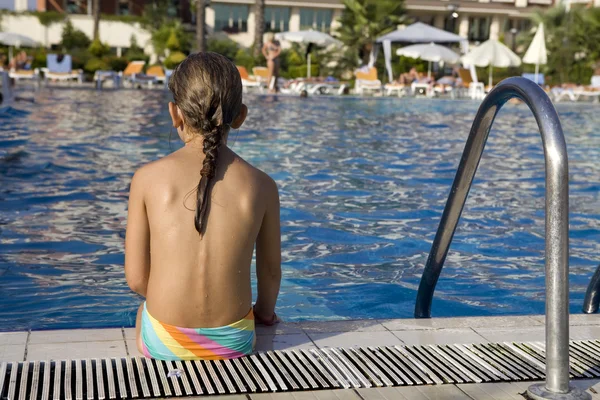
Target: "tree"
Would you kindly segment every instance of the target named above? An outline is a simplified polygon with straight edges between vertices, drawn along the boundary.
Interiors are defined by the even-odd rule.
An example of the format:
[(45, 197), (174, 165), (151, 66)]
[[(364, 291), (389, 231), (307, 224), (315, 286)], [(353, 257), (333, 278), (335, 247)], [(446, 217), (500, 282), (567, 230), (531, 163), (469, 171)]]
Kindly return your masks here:
[(265, 0), (256, 0), (255, 5), (255, 29), (254, 52), (254, 57), (259, 57), (262, 51), (263, 43), (263, 38), (265, 27), (264, 15), (265, 9)]
[(354, 55), (359, 57), (363, 65), (368, 63), (370, 53), (373, 48), (376, 38), (384, 34), (396, 29), (398, 25), (404, 22), (405, 18), (404, 4), (403, 0), (343, 0), (344, 8), (340, 21), (340, 26), (337, 32), (341, 41), (352, 50)]
[(100, 12), (100, 0), (93, 0), (93, 5), (94, 23), (93, 40), (95, 41), (100, 40), (99, 38), (99, 34)]
[[(531, 19), (536, 28), (540, 23), (544, 23), (545, 36), (548, 55), (548, 60), (547, 64), (543, 69), (544, 73), (549, 75), (550, 80), (555, 83), (562, 82), (566, 82), (570, 80), (569, 75), (574, 69), (576, 63), (575, 58), (575, 53), (583, 50), (574, 32), (574, 20), (579, 18), (577, 9), (573, 9), (568, 12), (564, 6), (557, 6), (543, 11), (538, 11), (531, 15)], [(523, 48), (526, 49), (533, 38), (534, 31), (522, 35), (519, 41)]]
[(65, 17), (63, 13), (59, 13), (55, 11), (47, 11), (41, 12), (36, 13), (38, 19), (41, 25), (43, 25), (45, 29), (45, 43), (46, 47), (50, 47), (48, 37), (48, 29), (50, 26), (63, 20)]
[(83, 31), (76, 29), (73, 25), (70, 19), (67, 19), (63, 28), (61, 42), (61, 46), (65, 52), (69, 52), (75, 49), (87, 49), (91, 43), (90, 40)]
[(205, 23), (205, 9), (206, 5), (204, 0), (196, 0), (196, 33), (197, 51), (202, 52), (206, 51), (206, 46)]

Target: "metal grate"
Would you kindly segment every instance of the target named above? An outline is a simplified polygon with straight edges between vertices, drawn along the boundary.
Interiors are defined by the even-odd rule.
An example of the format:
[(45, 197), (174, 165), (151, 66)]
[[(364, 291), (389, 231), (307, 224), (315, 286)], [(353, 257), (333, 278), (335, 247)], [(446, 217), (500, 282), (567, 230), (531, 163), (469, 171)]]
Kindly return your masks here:
[[(0, 363), (0, 399), (19, 400), (48, 399), (59, 400), (154, 398), (166, 396), (187, 396), (348, 388), (366, 388), (371, 387), (538, 380), (545, 379), (545, 354), (543, 342), (501, 343), (376, 347), (342, 349), (338, 348), (263, 352), (239, 359), (219, 361), (158, 361), (144, 358), (98, 359)], [(570, 341), (570, 358), (571, 378), (600, 378), (600, 341), (594, 340)]]

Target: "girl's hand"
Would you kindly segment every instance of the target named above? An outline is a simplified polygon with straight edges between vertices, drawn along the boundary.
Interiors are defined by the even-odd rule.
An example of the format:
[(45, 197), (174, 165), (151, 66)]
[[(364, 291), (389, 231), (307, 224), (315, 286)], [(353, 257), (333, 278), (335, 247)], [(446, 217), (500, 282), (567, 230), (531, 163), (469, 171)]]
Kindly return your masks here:
[(256, 306), (253, 306), (253, 312), (255, 319), (256, 322), (263, 325), (267, 326), (271, 326), (276, 324), (280, 322), (280, 320), (274, 311), (271, 316), (263, 315), (259, 314), (256, 310)]

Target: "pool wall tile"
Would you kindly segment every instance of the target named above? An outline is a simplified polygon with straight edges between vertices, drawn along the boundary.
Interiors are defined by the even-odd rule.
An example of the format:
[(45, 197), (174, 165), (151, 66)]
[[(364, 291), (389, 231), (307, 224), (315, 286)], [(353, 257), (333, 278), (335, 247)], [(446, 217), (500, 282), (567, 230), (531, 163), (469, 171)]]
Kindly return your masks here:
[(441, 344), (450, 344), (483, 343), (489, 342), (486, 339), (471, 329), (465, 328), (459, 329), (444, 329), (424, 331), (392, 331), (392, 333), (407, 345)]
[(498, 317), (469, 317), (447, 318), (413, 319), (406, 319), (384, 320), (381, 322), (383, 326), (392, 331), (403, 330), (420, 330), (450, 328), (463, 328), (496, 327), (508, 328), (511, 327), (520, 327), (543, 326), (543, 323), (536, 319), (526, 316), (512, 316), (508, 317), (500, 316)]
[(302, 326), (298, 323), (281, 322), (271, 326), (259, 325), (258, 323), (256, 326), (256, 335), (272, 335), (295, 334), (299, 334), (303, 333)]
[(400, 345), (404, 343), (401, 340), (388, 331), (370, 331), (368, 332), (336, 332), (322, 333), (310, 332), (308, 334), (317, 347), (321, 348), (326, 347), (346, 347), (369, 346), (385, 346)]
[(135, 340), (136, 338), (136, 329), (134, 328), (123, 328), (123, 333), (125, 340), (131, 340), (131, 339)]
[(473, 328), (478, 334), (491, 342), (518, 342), (541, 341), (545, 341), (545, 329), (542, 325), (537, 327), (501, 329), (499, 328)]
[(317, 333), (338, 332), (363, 332), (386, 331), (386, 327), (381, 324), (379, 320), (343, 320), (339, 321), (328, 321), (302, 322), (298, 324), (305, 332), (309, 333), (313, 332)]
[(27, 348), (27, 361), (40, 360), (52, 360), (77, 359), (93, 357), (127, 357), (125, 343), (122, 339), (118, 341), (98, 341), (82, 342), (60, 343), (29, 344)]
[(137, 347), (137, 343), (135, 339), (131, 340), (132, 339), (128, 339), (126, 340), (127, 350), (127, 355), (133, 357), (143, 357), (145, 356), (141, 353), (140, 353)]
[(90, 342), (123, 340), (123, 331), (119, 328), (113, 328), (109, 329), (87, 329), (65, 330), (43, 331), (32, 331), (28, 344), (57, 343)]
[(257, 335), (256, 348), (255, 346), (256, 351), (279, 350), (308, 349), (312, 349), (316, 348), (315, 345), (306, 333), (300, 333), (298, 334), (272, 335)]
[(26, 345), (24, 344), (0, 344), (0, 362), (5, 362), (24, 361)]
[(27, 343), (27, 339), (29, 332), (0, 332), (0, 345), (24, 345)]

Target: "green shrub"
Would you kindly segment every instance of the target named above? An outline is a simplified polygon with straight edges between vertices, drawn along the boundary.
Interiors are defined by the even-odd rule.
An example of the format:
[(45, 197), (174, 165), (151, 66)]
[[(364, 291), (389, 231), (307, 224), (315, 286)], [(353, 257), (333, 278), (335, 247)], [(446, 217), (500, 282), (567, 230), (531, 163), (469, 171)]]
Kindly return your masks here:
[(103, 59), (97, 58), (90, 58), (92, 59), (88, 60), (84, 67), (84, 70), (89, 73), (94, 73), (99, 70), (109, 70), (110, 68), (109, 64), (105, 61)]
[(72, 49), (83, 48), (87, 49), (90, 46), (91, 42), (90, 40), (84, 32), (75, 28), (72, 23), (69, 19), (67, 19), (62, 32), (61, 47), (66, 51), (71, 51)]
[(239, 45), (232, 40), (227, 38), (212, 38), (207, 40), (207, 50), (210, 51), (221, 54), (226, 57), (233, 61), (234, 61), (239, 48)]
[(69, 52), (72, 58), (72, 69), (84, 69), (86, 64), (92, 57), (90, 53), (85, 49), (74, 49)]
[(186, 56), (186, 55), (180, 52), (173, 52), (166, 58), (164, 63), (166, 68), (168, 69), (172, 69), (185, 60)]
[(169, 37), (166, 43), (166, 48), (170, 50), (172, 52), (181, 51), (181, 45), (175, 29), (174, 28), (171, 32)]
[(33, 14), (37, 16), (40, 24), (46, 27), (48, 27), (53, 24), (61, 21), (65, 18), (64, 14), (54, 11), (46, 11), (42, 12), (34, 12)]
[(142, 61), (149, 62), (150, 57), (142, 52), (142, 53), (137, 52), (133, 52), (127, 51), (124, 57), (128, 62), (135, 61)]
[(256, 64), (255, 60), (253, 56), (250, 52), (249, 50), (240, 48), (236, 53), (234, 60), (235, 64), (238, 65), (243, 66), (248, 70), (250, 71)]
[[(305, 64), (300, 66), (290, 66), (286, 74), (288, 79), (302, 78), (307, 76), (307, 67)], [(315, 64), (311, 64), (311, 77), (315, 77), (319, 76), (319, 66)]]
[(45, 49), (43, 49), (36, 51), (33, 55), (32, 68), (43, 68), (47, 66), (46, 58), (47, 54)]
[(124, 71), (127, 66), (129, 62), (127, 58), (123, 57), (108, 57), (104, 60), (110, 65), (110, 69), (114, 71)]
[(108, 45), (104, 44), (98, 39), (95, 39), (90, 45), (88, 49), (89, 53), (93, 56), (97, 58), (100, 58), (110, 53), (110, 48)]

